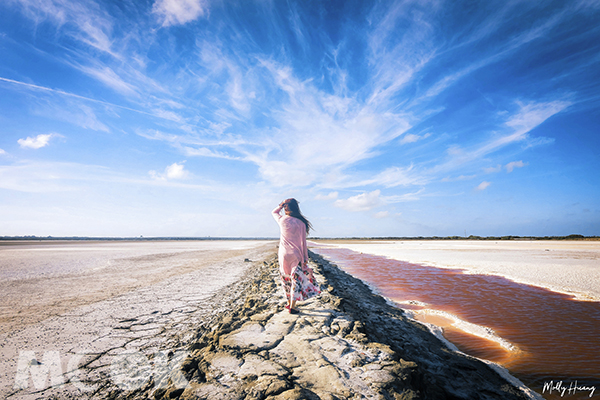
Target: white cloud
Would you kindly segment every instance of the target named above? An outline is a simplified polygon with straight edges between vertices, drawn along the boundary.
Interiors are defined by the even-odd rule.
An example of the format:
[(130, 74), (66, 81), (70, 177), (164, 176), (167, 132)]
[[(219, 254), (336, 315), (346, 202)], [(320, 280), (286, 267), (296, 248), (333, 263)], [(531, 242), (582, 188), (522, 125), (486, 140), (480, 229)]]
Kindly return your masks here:
[(0, 155), (3, 155), (7, 154), (6, 151), (0, 148)]
[(485, 173), (496, 173), (501, 171), (502, 170), (502, 166), (499, 164), (493, 167), (491, 167), (483, 168), (483, 169)]
[(432, 134), (428, 133), (426, 134), (421, 136), (414, 134), (407, 134), (402, 137), (399, 142), (400, 144), (404, 144), (413, 143), (426, 138), (430, 136)]
[(381, 219), (389, 217), (389, 215), (390, 215), (388, 211), (381, 211), (374, 214), (374, 218)]
[(175, 163), (166, 168), (166, 177), (169, 179), (180, 179), (185, 178), (188, 172), (184, 170), (184, 165)]
[(516, 161), (508, 163), (505, 167), (507, 172), (510, 173), (516, 168), (521, 168), (527, 165), (527, 163), (525, 163), (522, 161)]
[(382, 201), (380, 198), (380, 190), (376, 190), (372, 192), (367, 192), (351, 197), (347, 199), (339, 199), (334, 202), (334, 206), (353, 212), (368, 211), (384, 203)]
[(184, 179), (189, 176), (189, 171), (185, 170), (183, 163), (177, 164), (179, 163), (173, 163), (165, 168), (165, 173), (160, 174), (153, 170), (148, 172), (153, 179), (160, 180), (175, 180)]
[(285, 94), (285, 99), (271, 110), (276, 128), (264, 133), (265, 136), (260, 145), (246, 148), (246, 159), (256, 164), (262, 176), (271, 183), (277, 186), (293, 185), (300, 186), (320, 183), (328, 187), (339, 187), (344, 179), (343, 170), (356, 162), (373, 157), (377, 154), (377, 148), (403, 134), (411, 126), (408, 117), (404, 115), (390, 112), (381, 112), (367, 105), (362, 104), (357, 99), (333, 95), (320, 91), (309, 81), (300, 81), (289, 67), (278, 64), (270, 60), (260, 60), (261, 64), (269, 74), (268, 78), (277, 85), (275, 89)]
[(185, 24), (205, 15), (207, 12), (207, 3), (203, 0), (158, 0), (153, 4), (152, 12), (158, 15), (163, 26), (181, 25)]
[(482, 181), (476, 188), (476, 190), (482, 191), (489, 187), (491, 184), (491, 182), (486, 181)]
[(54, 137), (60, 137), (61, 135), (54, 133), (50, 134), (41, 134), (35, 137), (28, 137), (25, 139), (18, 139), (17, 143), (18, 142), (21, 148), (25, 148), (38, 149), (44, 147), (48, 145), (50, 140)]
[(315, 200), (333, 200), (337, 199), (338, 195), (338, 192), (334, 192), (336, 191), (330, 193), (326, 195), (318, 194), (316, 197), (315, 195)]

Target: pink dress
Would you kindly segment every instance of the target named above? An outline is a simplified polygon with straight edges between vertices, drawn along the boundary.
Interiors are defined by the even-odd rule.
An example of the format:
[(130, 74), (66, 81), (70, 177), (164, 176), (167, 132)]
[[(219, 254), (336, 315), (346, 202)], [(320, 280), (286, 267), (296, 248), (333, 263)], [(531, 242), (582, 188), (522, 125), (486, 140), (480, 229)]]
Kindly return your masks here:
[(282, 207), (277, 207), (272, 212), (273, 217), (278, 223), (280, 227), (280, 240), (278, 254), (280, 276), (282, 283), (282, 287), (288, 299), (291, 295), (293, 300), (305, 300), (320, 293), (320, 290), (316, 284), (312, 271), (307, 265), (308, 259), (308, 251), (306, 241), (306, 226), (303, 221), (294, 217), (280, 214)]

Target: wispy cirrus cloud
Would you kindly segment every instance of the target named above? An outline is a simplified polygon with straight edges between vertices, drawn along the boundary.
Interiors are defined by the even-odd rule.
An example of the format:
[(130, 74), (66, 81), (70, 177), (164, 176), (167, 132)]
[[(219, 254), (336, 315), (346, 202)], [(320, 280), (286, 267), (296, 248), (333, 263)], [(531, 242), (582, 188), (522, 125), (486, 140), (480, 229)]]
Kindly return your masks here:
[(554, 115), (564, 110), (570, 106), (573, 102), (562, 100), (553, 100), (555, 101), (541, 102), (532, 101), (527, 103), (520, 101), (515, 102), (520, 109), (506, 121), (505, 125), (514, 129), (514, 133), (499, 141), (498, 143), (501, 144), (507, 141), (521, 140), (529, 132)]
[(383, 201), (387, 204), (402, 203), (406, 202), (419, 201), (423, 194), (426, 190), (425, 188), (421, 188), (415, 192), (411, 192), (398, 195), (390, 195), (381, 197)]
[[(412, 5), (407, 2), (395, 2), (389, 7), (384, 10), (376, 7), (368, 17), (370, 23), (372, 27), (367, 38), (368, 44), (369, 64), (373, 68), (372, 89), (367, 103), (375, 106), (384, 105), (401, 90), (407, 86), (419, 71), (423, 69), (434, 56), (437, 50), (433, 37), (435, 32), (431, 23), (426, 17), (413, 19), (408, 11)], [(415, 6), (416, 8), (427, 7), (436, 8), (440, 2), (432, 1)], [(400, 37), (397, 27), (400, 23), (406, 27)]]
[[(156, 97), (153, 102), (171, 102), (178, 105), (177, 111), (156, 107), (146, 100), (147, 113), (176, 124), (194, 135), (166, 134), (160, 138), (177, 148), (186, 156), (211, 157), (244, 161), (255, 164), (262, 179), (276, 186), (294, 185), (298, 186), (317, 185), (334, 188), (368, 185), (378, 185), (388, 188), (411, 185), (424, 185), (436, 175), (436, 169), (452, 169), (519, 139), (524, 133), (516, 126), (523, 123), (516, 116), (506, 124), (518, 131), (478, 149), (467, 149), (461, 154), (454, 154), (449, 163), (416, 173), (414, 165), (387, 166), (370, 179), (350, 179), (344, 171), (360, 161), (377, 157), (380, 147), (401, 136), (400, 144), (414, 143), (433, 134), (406, 133), (414, 123), (428, 116), (408, 113), (401, 108), (391, 111), (389, 101), (415, 82), (423, 69), (435, 61), (440, 48), (436, 41), (432, 15), (415, 18), (406, 13), (408, 3), (396, 2), (387, 10), (375, 8), (369, 17), (370, 26), (367, 41), (371, 78), (359, 92), (349, 93), (346, 84), (332, 94), (310, 80), (302, 80), (292, 66), (266, 54), (241, 57), (241, 47), (228, 47), (216, 37), (205, 35), (196, 42), (200, 63), (209, 74), (198, 80), (201, 88), (210, 89), (209, 103), (201, 106), (214, 110), (213, 115), (205, 114), (205, 124), (222, 128), (201, 130), (188, 123), (191, 104), (183, 105), (184, 101)], [(122, 94), (135, 97), (152, 85), (139, 85), (143, 80), (153, 80), (135, 69), (125, 72), (112, 65), (90, 64), (77, 67), (83, 72)], [(153, 4), (153, 13), (160, 18), (164, 26), (185, 24), (206, 15), (209, 5), (202, 1), (185, 1), (159, 0)], [(244, 136), (256, 138), (245, 143), (202, 145), (188, 138), (222, 134), (251, 112), (268, 114), (271, 122), (270, 128), (252, 127)], [(455, 81), (497, 58), (497, 54), (464, 69), (450, 80), (446, 77), (429, 87), (434, 90), (439, 82)], [(111, 17), (97, 7), (88, 6), (96, 14), (104, 18), (98, 28), (110, 42), (112, 31)], [(514, 39), (506, 45), (506, 49), (513, 49), (540, 36), (545, 30), (541, 28)], [(294, 22), (293, 31), (298, 40), (306, 39), (301, 15), (292, 11), (289, 15)], [(339, 66), (329, 70), (331, 82), (345, 82), (347, 71)], [(58, 16), (56, 9), (68, 7), (64, 2), (54, 1), (55, 10), (45, 14)], [(398, 24), (408, 25), (407, 34), (396, 37)], [(540, 113), (530, 104), (522, 104), (523, 113)], [(63, 18), (72, 18), (81, 11), (70, 7)], [(332, 49), (332, 57), (337, 60), (340, 47)], [(441, 2), (432, 2), (423, 7), (441, 7)], [(259, 104), (270, 95), (275, 95), (273, 101)], [(156, 82), (154, 89), (160, 90), (161, 84)]]
[(452, 170), (466, 164), (483, 158), (511, 144), (523, 141), (528, 138), (528, 134), (551, 117), (561, 112), (571, 105), (572, 103), (562, 100), (556, 100), (547, 102), (537, 102), (533, 101), (526, 103), (519, 101), (515, 102), (519, 108), (505, 119), (503, 133), (491, 136), (488, 140), (470, 147), (466, 148), (454, 145), (448, 148), (449, 159), (444, 163), (438, 165), (430, 170), (431, 173), (436, 173)]
[(6, 78), (0, 76), (0, 81), (16, 85), (16, 86), (25, 88), (29, 90), (45, 92), (51, 94), (67, 97), (106, 106), (113, 108), (125, 110), (149, 116), (155, 116), (154, 114), (133, 108), (88, 97), (58, 89), (43, 86)]
[(87, 0), (78, 1), (60, 0), (47, 0), (43, 1), (35, 0), (19, 0), (17, 3), (21, 6), (23, 13), (38, 24), (45, 20), (49, 20), (54, 24), (62, 28), (63, 32), (77, 40), (95, 49), (118, 58), (121, 56), (112, 50), (112, 41), (113, 18), (95, 2)]
[[(570, 86), (575, 76), (596, 67), (599, 58), (581, 54), (594, 51), (597, 29), (583, 29), (573, 38), (570, 18), (592, 5), (522, 2), (475, 5), (465, 14), (464, 4), (437, 0), (422, 1), (354, 2), (341, 7), (335, 2), (323, 2), (316, 8), (302, 2), (213, 2), (209, 0), (158, 0), (145, 3), (86, 0), (71, 2), (64, 0), (10, 0), (9, 12), (17, 8), (28, 20), (29, 37), (16, 35), (24, 30), (16, 25), (5, 32), (22, 51), (13, 58), (34, 56), (45, 63), (36, 74), (15, 67), (7, 57), (0, 89), (18, 93), (26, 117), (57, 123), (57, 128), (29, 129), (20, 132), (60, 132), (73, 139), (82, 129), (94, 130), (76, 138), (91, 147), (104, 140), (103, 150), (120, 142), (135, 161), (122, 161), (123, 175), (87, 169), (92, 182), (114, 181), (172, 189), (179, 188), (209, 192), (206, 182), (238, 182), (228, 193), (240, 191), (254, 199), (249, 207), (257, 210), (282, 194), (304, 196), (323, 209), (334, 204), (340, 210), (364, 213), (360, 218), (388, 217), (407, 202), (432, 202), (435, 196), (474, 195), (463, 187), (487, 190), (491, 184), (486, 174), (497, 172), (528, 174), (544, 155), (547, 145), (560, 140), (558, 129), (547, 122), (570, 115), (566, 111), (582, 101), (581, 88), (593, 93), (593, 79)], [(13, 146), (19, 137), (43, 148), (43, 139), (15, 133), (10, 140)], [(558, 66), (551, 61), (554, 54), (569, 54), (567, 63)], [(64, 185), (78, 179), (57, 167)], [(571, 46), (554, 47), (557, 40), (579, 44)], [(485, 196), (504, 190), (495, 186)], [(41, 178), (28, 183), (51, 183)], [(173, 157), (190, 162), (173, 162)]]
[(323, 92), (309, 82), (303, 82), (297, 78), (289, 67), (270, 61), (264, 60), (260, 63), (266, 68), (278, 88), (286, 94), (279, 108), (272, 111), (271, 116), (277, 127), (268, 138), (263, 137), (262, 145), (258, 150), (245, 149), (246, 160), (256, 164), (262, 176), (274, 185), (286, 185), (292, 182), (299, 186), (314, 184), (322, 181), (322, 177), (333, 169), (341, 170), (361, 160), (373, 157), (376, 153), (376, 148), (403, 134), (411, 126), (406, 116), (389, 112), (380, 113), (363, 104), (351, 99), (333, 95)]
[(109, 127), (102, 122), (95, 109), (81, 102), (75, 101), (68, 99), (63, 99), (63, 101), (57, 101), (57, 99), (48, 99), (44, 102), (40, 101), (40, 104), (31, 110), (34, 115), (45, 117), (67, 122), (79, 127), (96, 131), (110, 132)]
[(356, 182), (352, 186), (360, 186), (373, 185), (382, 186), (389, 188), (400, 186), (423, 185), (427, 183), (428, 179), (423, 174), (416, 171), (414, 165), (411, 165), (407, 167), (390, 167), (382, 171), (370, 179)]
[(96, 67), (86, 66), (80, 66), (79, 69), (83, 72), (94, 78), (118, 92), (128, 95), (134, 95), (138, 94), (137, 88), (130, 83), (125, 81), (111, 68), (107, 66)]

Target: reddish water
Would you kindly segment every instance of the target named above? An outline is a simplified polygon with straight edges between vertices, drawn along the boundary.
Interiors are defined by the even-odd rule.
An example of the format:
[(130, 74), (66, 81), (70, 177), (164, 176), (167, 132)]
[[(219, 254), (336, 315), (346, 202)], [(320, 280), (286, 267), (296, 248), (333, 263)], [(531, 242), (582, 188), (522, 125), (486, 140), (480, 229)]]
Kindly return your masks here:
[[(444, 336), (463, 352), (501, 364), (528, 386), (539, 393), (544, 392), (544, 384), (553, 381), (555, 386), (562, 380), (567, 389), (562, 396), (556, 389), (549, 395), (547, 387), (542, 396), (547, 399), (569, 398), (574, 399), (589, 398), (591, 390), (568, 391), (569, 385), (595, 387), (593, 398), (600, 397), (600, 303), (575, 301), (570, 296), (535, 287), (516, 283), (502, 277), (463, 274), (459, 269), (443, 269), (407, 263), (378, 256), (357, 253), (346, 249), (317, 248), (313, 249), (329, 259), (347, 272), (375, 286), (382, 295), (398, 302), (410, 300), (417, 300), (428, 304), (427, 308), (446, 311), (468, 322), (491, 328), (501, 337), (519, 348), (520, 352), (509, 352), (494, 342), (471, 335), (452, 327), (444, 328)], [(416, 310), (423, 307), (411, 306)]]

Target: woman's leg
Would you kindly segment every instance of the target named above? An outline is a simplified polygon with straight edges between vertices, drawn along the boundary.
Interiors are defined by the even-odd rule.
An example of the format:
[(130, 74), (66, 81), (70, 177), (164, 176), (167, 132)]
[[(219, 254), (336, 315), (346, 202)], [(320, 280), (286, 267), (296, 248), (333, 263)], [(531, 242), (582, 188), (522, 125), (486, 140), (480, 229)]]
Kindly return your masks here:
[(289, 309), (290, 313), (295, 313), (299, 312), (295, 309), (297, 299), (299, 294), (298, 292), (302, 286), (299, 285), (298, 268), (300, 268), (300, 264), (292, 269), (291, 280), (290, 294), (289, 301), (290, 306)]
[(285, 277), (281, 271), (280, 272), (280, 276), (281, 286), (284, 293), (284, 295), (287, 301), (286, 308), (288, 308), (289, 309), (291, 305), (290, 300), (292, 295), (291, 290), (291, 281), (290, 279)]

